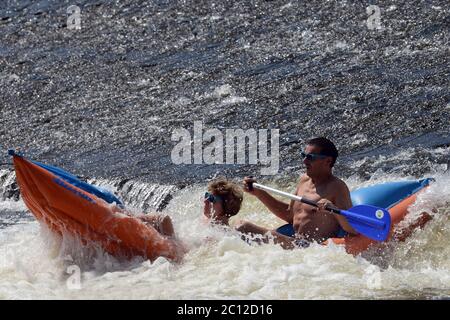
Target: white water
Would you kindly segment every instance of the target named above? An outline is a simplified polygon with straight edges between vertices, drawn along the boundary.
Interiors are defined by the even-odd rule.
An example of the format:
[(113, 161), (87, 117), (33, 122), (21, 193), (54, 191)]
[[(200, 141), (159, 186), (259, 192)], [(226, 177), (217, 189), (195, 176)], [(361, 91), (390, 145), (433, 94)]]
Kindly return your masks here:
[[(178, 265), (170, 263), (162, 258), (156, 260), (153, 264), (138, 258), (133, 261), (119, 261), (95, 248), (82, 248), (76, 240), (67, 238), (61, 241), (36, 221), (13, 225), (0, 230), (0, 299), (216, 299), (296, 299), (409, 298), (450, 298), (450, 174), (436, 174), (437, 181), (424, 193), (410, 210), (411, 216), (437, 208), (433, 220), (422, 230), (418, 230), (407, 242), (394, 244), (383, 257), (372, 256), (356, 257), (346, 254), (342, 248), (333, 245), (328, 247), (313, 245), (306, 249), (287, 251), (275, 245), (251, 246), (242, 241), (235, 232), (214, 228), (206, 224), (202, 218), (202, 196), (205, 186), (194, 186), (178, 192), (165, 211), (173, 218), (178, 236), (186, 243), (190, 250), (182, 263)], [(232, 223), (239, 219), (247, 219), (269, 227), (276, 227), (282, 223), (272, 215), (250, 196), (246, 196), (242, 210)], [(359, 186), (401, 178), (397, 177), (378, 176), (369, 181), (362, 182), (352, 178), (346, 181), (352, 189)], [(2, 202), (0, 208), (19, 211), (24, 209), (22, 203)], [(80, 282), (77, 288), (77, 270), (80, 270)]]

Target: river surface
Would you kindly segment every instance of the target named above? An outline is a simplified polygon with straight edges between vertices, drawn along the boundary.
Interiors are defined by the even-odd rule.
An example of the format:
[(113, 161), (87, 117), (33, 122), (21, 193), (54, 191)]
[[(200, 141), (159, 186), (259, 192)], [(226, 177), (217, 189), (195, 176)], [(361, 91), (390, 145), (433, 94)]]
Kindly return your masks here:
[[(0, 299), (380, 299), (450, 299), (450, 82), (449, 39), (450, 9), (447, 1), (391, 1), (380, 3), (380, 23), (373, 29), (373, 13), (364, 1), (135, 1), (81, 0), (77, 1), (25, 0), (8, 0), (0, 2)], [(314, 245), (304, 250), (286, 251), (275, 245), (249, 246), (234, 232), (211, 227), (202, 221), (202, 197), (208, 180), (220, 174), (239, 181), (248, 173), (277, 188), (292, 192), (303, 169), (299, 156), (306, 140), (315, 136), (326, 136), (336, 142), (340, 155), (334, 171), (353, 189), (380, 182), (431, 177), (437, 179), (408, 211), (411, 218), (426, 210), (433, 215), (433, 220), (403, 243), (390, 243), (382, 255), (375, 249), (355, 258), (339, 247)], [(132, 209), (138, 212), (160, 211), (172, 216), (177, 234), (190, 250), (181, 264), (173, 264), (161, 258), (152, 263), (138, 259), (124, 262), (108, 255), (93, 244), (86, 248), (68, 235), (61, 240), (36, 221), (21, 200), (7, 149), (19, 148), (27, 157), (63, 168), (95, 184), (112, 189)], [(279, 129), (279, 169), (275, 175), (261, 175), (261, 164), (175, 164), (170, 154), (176, 144), (171, 138), (174, 131), (185, 129), (193, 135), (195, 120), (206, 129), (216, 129), (225, 136), (226, 129)], [(282, 224), (252, 197), (246, 196), (241, 212), (232, 222), (243, 218), (273, 228)], [(80, 8), (81, 29), (68, 29), (68, 6), (75, 4)]]

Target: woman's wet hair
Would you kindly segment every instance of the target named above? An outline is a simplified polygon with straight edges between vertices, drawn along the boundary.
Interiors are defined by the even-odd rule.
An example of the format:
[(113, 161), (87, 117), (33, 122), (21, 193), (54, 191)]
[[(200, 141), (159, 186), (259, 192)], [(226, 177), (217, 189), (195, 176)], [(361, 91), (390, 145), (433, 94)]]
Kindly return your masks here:
[(221, 177), (216, 179), (212, 181), (208, 184), (208, 191), (215, 195), (221, 196), (223, 200), (223, 208), (226, 215), (230, 217), (236, 215), (240, 210), (243, 199), (243, 191), (241, 187), (237, 184), (226, 179)]

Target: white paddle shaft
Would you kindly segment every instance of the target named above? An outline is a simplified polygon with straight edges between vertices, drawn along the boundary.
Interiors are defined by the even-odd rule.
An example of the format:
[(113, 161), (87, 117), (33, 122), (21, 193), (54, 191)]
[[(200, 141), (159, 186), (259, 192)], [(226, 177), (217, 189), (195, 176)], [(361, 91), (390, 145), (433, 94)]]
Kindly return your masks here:
[[(299, 201), (313, 206), (318, 207), (317, 203), (311, 200), (295, 195), (284, 192), (273, 188), (256, 183), (252, 183), (253, 187), (259, 189), (266, 191), (271, 192), (278, 195), (286, 197), (292, 200)], [(339, 214), (341, 214), (341, 213), (339, 209), (331, 208), (324, 208), (332, 212)]]

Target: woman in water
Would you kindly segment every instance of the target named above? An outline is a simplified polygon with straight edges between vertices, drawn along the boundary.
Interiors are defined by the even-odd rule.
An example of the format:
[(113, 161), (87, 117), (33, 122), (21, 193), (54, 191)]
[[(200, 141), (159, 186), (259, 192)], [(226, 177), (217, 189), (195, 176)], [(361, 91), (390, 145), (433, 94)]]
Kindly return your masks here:
[(224, 178), (219, 178), (214, 180), (208, 184), (208, 192), (205, 193), (204, 206), (203, 214), (211, 223), (225, 226), (229, 226), (229, 219), (237, 214), (240, 210), (243, 199), (243, 191), (241, 187), (235, 183), (229, 181)]

